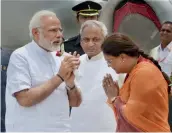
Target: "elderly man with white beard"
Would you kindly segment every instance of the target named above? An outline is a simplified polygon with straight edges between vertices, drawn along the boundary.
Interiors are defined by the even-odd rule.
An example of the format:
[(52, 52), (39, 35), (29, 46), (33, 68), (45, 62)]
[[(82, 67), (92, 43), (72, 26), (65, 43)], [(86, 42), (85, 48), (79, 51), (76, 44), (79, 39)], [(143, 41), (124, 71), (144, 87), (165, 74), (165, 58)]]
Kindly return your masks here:
[(116, 124), (115, 120), (113, 116), (114, 114), (113, 112), (106, 102), (107, 101), (107, 97), (105, 95), (102, 85), (102, 81), (105, 75), (109, 73), (112, 75), (114, 81), (118, 80), (118, 76), (115, 71), (114, 71), (109, 67), (108, 66), (104, 58), (101, 48), (101, 46), (107, 34), (107, 29), (105, 25), (101, 22), (94, 20), (87, 20), (87, 21), (83, 23), (80, 30), (81, 40), (81, 45), (83, 49), (86, 54), (82, 55), (80, 58), (80, 65), (78, 69), (78, 75), (76, 75), (76, 84), (77, 84), (81, 87), (82, 97), (83, 95), (82, 103), (79, 108), (72, 108), (71, 113), (71, 127), (73, 132), (114, 132), (116, 128)]
[(69, 116), (69, 106), (76, 107), (80, 106), (81, 100), (81, 95), (79, 90), (74, 82), (75, 75), (74, 74), (74, 70), (78, 67), (80, 63), (79, 58), (76, 54), (66, 56), (63, 60), (59, 57), (56, 56), (56, 52), (59, 48), (62, 42), (62, 29), (60, 21), (57, 17), (55, 13), (47, 10), (43, 10), (34, 14), (30, 22), (29, 28), (31, 36), (33, 40), (29, 43), (13, 52), (10, 59), (7, 74), (6, 101), (6, 132), (55, 132), (63, 132), (70, 131)]

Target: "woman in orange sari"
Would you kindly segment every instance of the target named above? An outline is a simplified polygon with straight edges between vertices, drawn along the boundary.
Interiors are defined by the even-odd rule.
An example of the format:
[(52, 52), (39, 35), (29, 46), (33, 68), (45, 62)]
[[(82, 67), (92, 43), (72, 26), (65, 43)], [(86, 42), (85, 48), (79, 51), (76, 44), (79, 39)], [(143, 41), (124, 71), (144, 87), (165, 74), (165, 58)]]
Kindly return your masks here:
[(118, 33), (115, 33), (108, 37), (107, 37), (102, 46), (102, 50), (105, 58), (109, 66), (113, 68), (117, 73), (127, 73), (124, 83), (121, 89), (119, 89), (118, 84), (114, 83), (110, 74), (108, 74), (104, 77), (103, 84), (104, 89), (107, 96), (109, 104), (110, 104), (114, 111), (117, 122), (117, 127), (116, 131), (119, 132), (170, 132), (170, 128), (168, 122), (168, 92), (170, 92), (170, 87), (168, 86), (170, 83), (168, 78), (165, 73), (161, 72), (161, 67), (159, 66), (157, 61), (147, 55), (142, 51), (138, 47), (130, 38), (122, 34)]

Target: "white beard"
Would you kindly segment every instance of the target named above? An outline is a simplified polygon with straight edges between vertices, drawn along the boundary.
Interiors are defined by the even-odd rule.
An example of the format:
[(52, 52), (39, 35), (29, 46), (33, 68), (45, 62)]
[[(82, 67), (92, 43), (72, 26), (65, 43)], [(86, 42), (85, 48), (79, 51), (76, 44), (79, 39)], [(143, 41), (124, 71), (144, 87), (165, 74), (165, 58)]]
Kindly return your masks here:
[(50, 41), (44, 38), (44, 35), (43, 37), (42, 32), (39, 37), (40, 37), (39, 41), (39, 45), (43, 48), (47, 50), (52, 52), (55, 51), (60, 51), (61, 49), (61, 43), (57, 44), (54, 44), (53, 41)]

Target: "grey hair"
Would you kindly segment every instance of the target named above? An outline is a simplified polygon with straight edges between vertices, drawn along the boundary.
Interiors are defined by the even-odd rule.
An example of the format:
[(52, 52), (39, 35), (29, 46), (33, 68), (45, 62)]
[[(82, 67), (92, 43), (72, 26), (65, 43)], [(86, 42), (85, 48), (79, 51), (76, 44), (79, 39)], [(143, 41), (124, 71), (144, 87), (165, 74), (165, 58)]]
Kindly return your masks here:
[(33, 16), (30, 21), (29, 28), (29, 34), (31, 38), (33, 38), (32, 29), (35, 28), (42, 26), (41, 25), (41, 18), (44, 16), (57, 16), (55, 15), (57, 14), (52, 11), (46, 10), (42, 10), (37, 12), (33, 15)]
[(107, 28), (104, 23), (101, 22), (96, 20), (88, 20), (82, 24), (81, 27), (80, 31), (80, 35), (82, 35), (84, 29), (89, 26), (95, 26), (100, 28), (104, 37), (106, 37), (108, 33), (108, 32)]

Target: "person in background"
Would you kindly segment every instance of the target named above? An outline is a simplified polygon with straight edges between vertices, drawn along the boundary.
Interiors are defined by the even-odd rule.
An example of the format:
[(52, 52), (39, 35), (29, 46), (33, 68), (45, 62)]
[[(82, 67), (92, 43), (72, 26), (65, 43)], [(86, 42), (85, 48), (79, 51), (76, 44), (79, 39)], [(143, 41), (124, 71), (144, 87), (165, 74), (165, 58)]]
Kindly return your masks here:
[[(167, 21), (163, 23), (160, 31), (160, 38), (161, 44), (152, 50), (150, 54), (155, 60), (157, 60), (160, 65), (162, 69), (162, 71), (164, 71), (171, 79), (171, 83), (172, 81), (172, 23), (171, 21)], [(171, 132), (172, 130), (172, 101), (171, 96), (169, 99), (169, 123), (171, 128)]]
[(107, 29), (105, 25), (101, 22), (94, 20), (88, 20), (82, 24), (80, 31), (81, 39), (81, 45), (85, 53), (85, 54), (80, 57), (80, 61), (81, 63), (77, 71), (79, 73), (75, 80), (78, 85), (83, 89), (81, 89), (83, 100), (83, 101), (79, 108), (72, 108), (71, 117), (71, 123), (72, 131), (75, 132), (115, 132), (116, 122), (113, 116), (114, 115), (112, 111), (108, 106), (107, 102), (106, 97), (104, 93), (101, 81), (103, 80), (103, 78), (106, 74), (107, 73), (111, 73), (113, 77), (113, 80), (118, 80), (118, 76), (115, 71), (107, 66), (106, 62), (103, 56), (103, 54), (101, 50), (101, 46), (107, 34)]
[[(98, 3), (91, 1), (85, 1), (81, 3), (80, 3), (72, 8), (72, 10), (76, 12), (76, 16), (77, 22), (79, 25), (82, 25), (85, 21), (90, 20), (98, 20), (99, 16), (99, 12), (102, 8), (102, 6)], [(85, 53), (84, 52), (80, 44), (80, 35), (77, 35), (75, 36), (71, 38), (70, 38), (64, 42), (64, 49), (66, 53), (71, 52), (73, 53), (75, 51), (81, 55)]]
[(76, 54), (66, 56), (63, 61), (56, 55), (56, 51), (58, 51), (62, 42), (62, 37), (63, 37), (61, 24), (55, 13), (51, 11), (46, 10), (42, 10), (35, 13), (30, 21), (29, 30), (32, 41), (24, 46), (14, 51), (11, 55), (7, 71), (6, 101), (6, 117), (5, 121), (6, 125), (6, 131), (9, 132), (65, 132), (70, 131), (69, 118), (69, 105), (77, 107), (81, 104), (81, 95), (79, 90), (74, 82), (75, 76), (73, 72), (77, 69), (80, 63), (79, 58)]
[(1, 48), (0, 55), (1, 53), (1, 132), (5, 132), (5, 114), (6, 110), (5, 99), (5, 95), (6, 89), (5, 91), (6, 85), (6, 73), (9, 61), (10, 56), (13, 50), (6, 48)]
[(168, 77), (165, 73), (161, 71), (161, 67), (159, 66), (158, 62), (151, 57), (147, 55), (141, 50), (138, 47), (129, 37), (123, 34), (119, 33), (114, 33), (105, 39), (104, 43), (102, 45), (102, 49), (105, 59), (110, 67), (114, 69), (118, 73), (116, 74), (123, 73), (127, 73), (124, 84), (120, 90), (118, 86), (112, 79), (111, 74), (107, 74), (102, 81), (105, 92), (108, 98), (108, 101), (115, 113), (117, 121), (117, 132), (170, 132), (170, 128), (168, 122), (168, 92), (170, 91), (170, 87), (168, 86), (170, 82)]
[(168, 57), (172, 51), (172, 22), (168, 21), (167, 21), (163, 23), (160, 31), (160, 38), (161, 44), (152, 50), (150, 54), (153, 58), (157, 60), (161, 67), (164, 72), (170, 77), (172, 73), (172, 64), (170, 60), (168, 58), (170, 57)]

